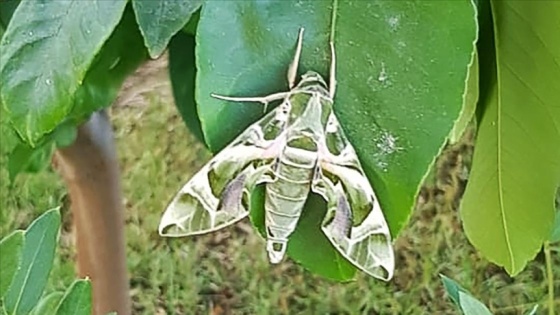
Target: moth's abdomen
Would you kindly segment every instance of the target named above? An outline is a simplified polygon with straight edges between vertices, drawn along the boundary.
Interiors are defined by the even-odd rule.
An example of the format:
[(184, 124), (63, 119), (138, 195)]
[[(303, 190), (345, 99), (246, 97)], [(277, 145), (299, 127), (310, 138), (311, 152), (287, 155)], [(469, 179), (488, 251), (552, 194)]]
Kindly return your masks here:
[(265, 209), (266, 213), (265, 218), (266, 222), (268, 245), (267, 247), (271, 262), (278, 262), (283, 258), (287, 242), (289, 237), (295, 229), (310, 190), (311, 183), (318, 157), (316, 152), (306, 150), (298, 148), (286, 147), (278, 159), (275, 174), (275, 181), (271, 183), (267, 184), (266, 190)]

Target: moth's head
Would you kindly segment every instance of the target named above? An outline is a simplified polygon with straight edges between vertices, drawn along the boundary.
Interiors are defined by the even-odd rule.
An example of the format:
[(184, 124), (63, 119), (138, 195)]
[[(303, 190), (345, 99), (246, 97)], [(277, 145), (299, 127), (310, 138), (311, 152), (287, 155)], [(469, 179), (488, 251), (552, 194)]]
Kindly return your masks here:
[(324, 89), (328, 91), (328, 87), (325, 81), (319, 73), (313, 71), (309, 71), (302, 75), (302, 76), (300, 81), (297, 86), (299, 88), (303, 88), (311, 86), (319, 86)]

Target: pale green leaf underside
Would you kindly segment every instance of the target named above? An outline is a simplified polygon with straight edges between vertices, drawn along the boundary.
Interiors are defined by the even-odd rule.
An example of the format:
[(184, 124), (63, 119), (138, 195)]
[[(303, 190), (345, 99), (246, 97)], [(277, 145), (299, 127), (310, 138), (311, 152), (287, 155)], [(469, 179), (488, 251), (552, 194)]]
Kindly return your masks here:
[(554, 198), (560, 179), (560, 86), (560, 41), (557, 36), (560, 32), (560, 2), (491, 1), (494, 21), (496, 64), (491, 89), (481, 103), (486, 108), (480, 124), (472, 170), (468, 186), (464, 197), (461, 211), (467, 236), (477, 249), (490, 260), (504, 267), (512, 275), (517, 274), (536, 254), (549, 236), (554, 218)]
[(473, 297), (469, 294), (459, 290), (459, 295), (460, 305), (461, 309), (465, 315), (493, 315), (484, 304), (478, 300)]

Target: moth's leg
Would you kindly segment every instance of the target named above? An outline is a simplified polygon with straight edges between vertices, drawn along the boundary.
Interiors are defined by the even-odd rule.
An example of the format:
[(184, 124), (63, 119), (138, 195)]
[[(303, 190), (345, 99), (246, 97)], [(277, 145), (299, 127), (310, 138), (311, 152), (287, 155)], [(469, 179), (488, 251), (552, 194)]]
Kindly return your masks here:
[(337, 83), (335, 74), (336, 72), (336, 57), (334, 44), (331, 40), (330, 44), (331, 52), (331, 58), (330, 77), (329, 88), (329, 92), (330, 98), (334, 100), (335, 92)]
[(290, 94), (290, 92), (280, 92), (261, 97), (234, 97), (224, 96), (212, 93), (211, 96), (215, 98), (228, 101), (239, 102), (261, 102), (264, 106), (264, 112), (266, 112), (268, 104), (273, 101), (287, 98)]
[(297, 75), (297, 71), (301, 54), (302, 48), (302, 44), (304, 28), (300, 28), (298, 36), (297, 44), (295, 53), (294, 58), (291, 63), (288, 70), (287, 77), (290, 90), (291, 89), (295, 86), (295, 83)]
[(218, 99), (227, 101), (240, 102), (259, 102), (266, 106), (269, 103), (273, 101), (283, 99), (287, 97), (290, 93), (291, 92), (278, 92), (280, 93), (276, 93), (265, 96), (259, 97), (233, 97), (220, 95), (212, 93), (211, 96)]

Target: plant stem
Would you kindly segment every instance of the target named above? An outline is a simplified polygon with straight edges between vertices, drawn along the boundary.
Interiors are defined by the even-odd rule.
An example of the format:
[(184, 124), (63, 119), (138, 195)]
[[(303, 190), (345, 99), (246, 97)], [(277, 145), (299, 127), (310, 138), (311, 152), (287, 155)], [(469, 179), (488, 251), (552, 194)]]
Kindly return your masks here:
[(130, 315), (129, 286), (126, 265), (124, 230), (124, 219), (120, 181), (120, 175), (111, 126), (107, 114), (103, 111), (93, 114), (87, 122), (79, 127), (76, 141), (68, 147), (58, 149), (55, 154), (54, 164), (68, 187), (76, 232), (77, 264), (79, 277), (90, 277), (92, 282), (94, 314), (105, 314), (116, 311), (120, 315)]
[(545, 256), (546, 268), (548, 287), (548, 303), (549, 315), (555, 315), (554, 308), (554, 285), (552, 267), (552, 262), (550, 245), (550, 241), (544, 241), (544, 252)]

